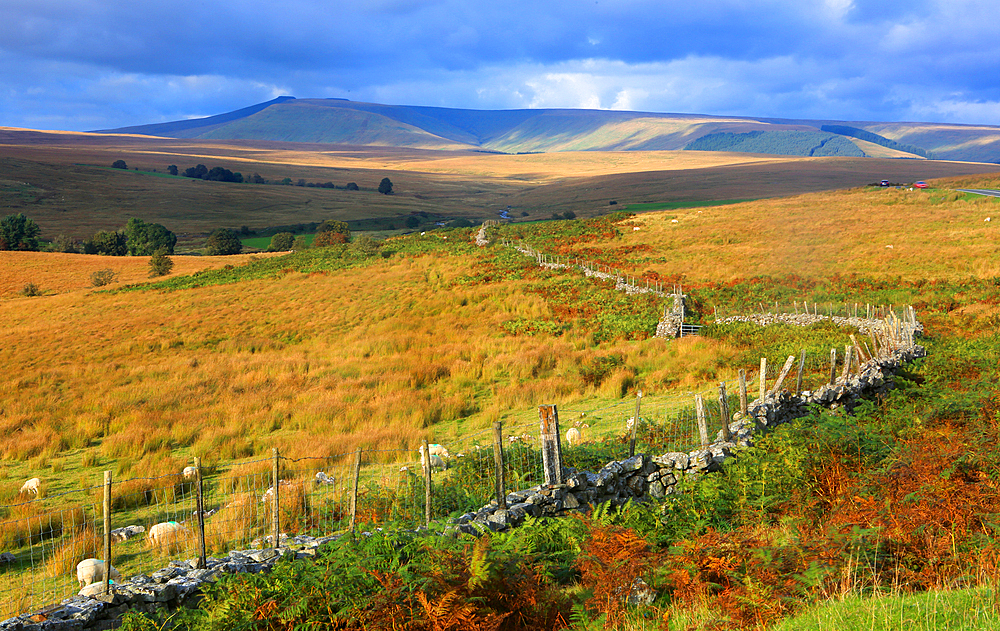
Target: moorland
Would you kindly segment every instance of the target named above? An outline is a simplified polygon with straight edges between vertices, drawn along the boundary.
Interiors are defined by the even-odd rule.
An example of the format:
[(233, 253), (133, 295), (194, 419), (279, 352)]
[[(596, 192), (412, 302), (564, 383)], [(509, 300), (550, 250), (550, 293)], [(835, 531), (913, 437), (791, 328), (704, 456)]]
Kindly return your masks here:
[[(275, 446), (290, 457), (344, 454), (358, 447), (410, 451), (423, 439), (449, 444), (498, 420), (529, 419), (540, 402), (588, 409), (631, 399), (639, 388), (651, 396), (703, 390), (768, 356), (774, 364), (806, 347), (812, 354), (843, 343), (848, 332), (827, 326), (798, 329), (713, 324), (714, 311), (745, 312), (770, 303), (913, 305), (926, 328), (927, 358), (906, 367), (893, 392), (847, 413), (820, 411), (769, 434), (719, 474), (662, 505), (631, 506), (467, 542), (388, 533), (333, 550), (316, 561), (281, 565), (273, 575), (220, 581), (206, 607), (173, 618), (181, 628), (291, 628), (299, 624), (367, 628), (573, 628), (891, 628), (901, 616), (914, 628), (996, 628), (998, 491), (997, 333), (1000, 322), (1000, 259), (993, 230), (1000, 202), (954, 189), (1000, 187), (996, 165), (868, 158), (796, 158), (703, 152), (583, 153), (511, 155), (6, 131), (3, 140), (3, 207), (37, 220), (45, 237), (120, 227), (129, 215), (168, 225), (196, 252), (205, 232), (220, 226), (262, 229), (340, 218), (384, 238), (374, 249), (343, 245), (243, 258), (182, 256), (166, 279), (146, 280), (147, 258), (1, 252), (0, 431), (5, 505), (17, 504), (19, 482), (36, 475), (45, 479), (45, 504), (55, 507), (60, 493), (93, 484), (105, 468), (120, 479), (177, 472), (196, 455), (211, 465), (266, 457)], [(652, 338), (664, 301), (652, 296), (628, 296), (575, 272), (550, 271), (497, 242), (518, 239), (550, 254), (591, 260), (639, 278), (684, 286), (691, 320), (706, 325), (701, 336), (675, 340)], [(206, 182), (165, 175), (168, 166), (199, 163), (261, 174), (266, 179), (359, 184), (358, 191), (303, 186)], [(437, 227), (437, 220), (494, 219), (509, 206), (513, 222), (496, 228), (491, 246), (475, 247), (476, 228)], [(612, 589), (640, 574), (661, 594), (650, 606), (623, 608)], [(92, 266), (116, 267), (121, 282), (97, 289), (88, 284)], [(932, 180), (930, 189), (863, 186), (879, 180)], [(431, 219), (409, 235), (398, 224), (419, 211)], [(374, 190), (385, 175), (396, 185), (392, 196)], [(599, 455), (611, 433), (584, 446)], [(17, 293), (28, 282), (39, 285), (41, 297)], [(570, 209), (577, 220), (549, 220)], [(108, 168), (120, 158), (130, 170)]]

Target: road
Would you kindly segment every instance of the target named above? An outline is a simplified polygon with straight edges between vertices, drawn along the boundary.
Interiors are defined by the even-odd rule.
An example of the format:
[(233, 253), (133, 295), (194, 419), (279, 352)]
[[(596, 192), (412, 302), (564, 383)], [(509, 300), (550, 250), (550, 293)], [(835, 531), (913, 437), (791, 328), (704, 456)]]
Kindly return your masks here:
[(987, 196), (1000, 197), (1000, 190), (971, 189), (957, 189), (958, 191)]

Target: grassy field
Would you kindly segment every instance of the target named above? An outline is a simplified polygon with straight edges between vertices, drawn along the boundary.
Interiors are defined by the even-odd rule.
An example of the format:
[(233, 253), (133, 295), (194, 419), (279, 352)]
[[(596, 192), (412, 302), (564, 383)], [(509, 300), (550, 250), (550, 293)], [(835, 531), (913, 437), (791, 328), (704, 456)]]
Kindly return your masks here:
[[(451, 444), (498, 421), (530, 427), (540, 403), (556, 403), (569, 414), (631, 404), (638, 388), (665, 410), (676, 400), (754, 367), (762, 354), (774, 362), (805, 347), (813, 353), (845, 343), (846, 332), (834, 328), (795, 329), (709, 328), (704, 337), (670, 341), (651, 338), (664, 303), (649, 296), (628, 297), (577, 272), (547, 271), (505, 247), (475, 248), (475, 229), (446, 229), (388, 239), (372, 252), (350, 244), (292, 254), (215, 257), (176, 256), (173, 275), (150, 283), (146, 258), (0, 252), (0, 437), (3, 479), (0, 504), (12, 504), (23, 479), (43, 477), (48, 507), (60, 503), (59, 494), (94, 485), (105, 468), (122, 478), (174, 475), (196, 455), (212, 465), (267, 457), (273, 446), (290, 458), (335, 456), (362, 447), (411, 456), (420, 439)], [(918, 592), (970, 579), (982, 584), (994, 569), (988, 515), (996, 512), (995, 466), (986, 450), (995, 429), (997, 296), (1000, 261), (992, 229), (999, 202), (952, 192), (953, 187), (996, 187), (996, 176), (940, 179), (928, 190), (858, 188), (712, 206), (678, 208), (576, 221), (519, 223), (495, 229), (495, 236), (525, 240), (547, 253), (598, 261), (635, 277), (682, 284), (691, 297), (689, 316), (708, 324), (715, 309), (741, 312), (774, 302), (913, 304), (928, 328), (933, 358), (911, 369), (899, 394), (856, 417), (878, 446), (863, 442), (835, 417), (818, 419), (829, 435), (814, 436), (815, 452), (789, 438), (749, 462), (769, 467), (784, 457), (802, 477), (790, 481), (776, 473), (758, 497), (750, 470), (727, 472), (725, 488), (710, 487), (668, 527), (652, 516), (621, 517), (660, 553), (684, 549), (649, 577), (671, 596), (656, 609), (699, 629), (768, 626), (830, 596), (856, 592), (837, 577), (859, 554), (892, 555), (909, 569), (897, 587)], [(614, 192), (620, 205), (692, 203), (655, 192), (685, 171), (616, 174), (580, 179), (552, 175), (576, 159), (598, 163), (599, 156), (548, 157), (550, 183), (536, 188), (497, 176), (494, 193), (470, 187), (464, 175), (413, 175), (425, 189), (454, 187), (452, 200), (534, 194), (540, 209), (594, 206)], [(141, 180), (133, 194), (170, 199), (175, 187), (221, 191), (226, 185), (55, 163), (36, 155), (3, 159), (65, 179), (78, 194), (77, 217), (101, 207), (116, 191)], [(845, 178), (866, 176), (840, 162), (763, 162), (739, 170), (745, 188), (754, 175), (796, 168), (807, 186), (818, 186), (836, 164)], [(236, 185), (233, 190), (290, 196), (265, 225), (292, 225), (294, 199), (350, 193), (303, 187)], [(755, 194), (733, 182), (719, 184), (729, 166), (702, 168), (706, 198), (731, 201)], [(91, 287), (91, 272), (111, 268), (120, 276), (107, 292)], [(49, 208), (58, 217), (53, 193), (13, 210)], [(386, 200), (408, 213), (407, 202), (435, 203), (402, 193)], [(105, 197), (82, 197), (95, 172), (107, 181), (91, 188)], [(609, 414), (606, 427), (593, 427), (613, 437), (621, 417)], [(46, 295), (28, 298), (17, 293), (30, 281)], [(184, 220), (196, 231), (210, 222), (198, 215)], [(739, 550), (765, 550), (769, 558), (741, 557)], [(880, 533), (888, 548), (851, 528)], [(122, 147), (88, 147), (111, 158)], [(946, 168), (913, 161), (899, 169)], [(44, 226), (68, 226), (70, 212)], [(726, 618), (716, 627), (705, 606)], [(21, 183), (18, 200), (35, 194)], [(492, 156), (470, 156), (467, 166)]]

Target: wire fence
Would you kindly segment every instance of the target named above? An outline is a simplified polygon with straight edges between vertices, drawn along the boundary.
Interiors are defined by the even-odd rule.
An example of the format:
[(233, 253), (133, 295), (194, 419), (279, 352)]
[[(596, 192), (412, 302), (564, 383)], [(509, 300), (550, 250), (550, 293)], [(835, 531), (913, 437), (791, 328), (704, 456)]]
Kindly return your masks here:
[[(499, 479), (505, 491), (523, 490), (546, 480), (538, 408), (508, 412), (501, 426), (464, 434), (445, 445), (432, 445), (424, 467), (419, 452), (413, 449), (361, 450), (328, 456), (288, 459), (275, 452), (269, 458), (190, 468), (172, 474), (109, 482), (53, 495), (23, 490), (18, 503), (0, 507), (0, 619), (35, 610), (71, 595), (95, 576), (77, 576), (77, 564), (85, 558), (105, 559), (105, 546), (110, 545), (110, 562), (124, 577), (159, 570), (172, 559), (190, 559), (244, 549), (262, 549), (298, 535), (326, 536), (379, 528), (409, 529), (476, 510), (498, 497)], [(620, 399), (597, 407), (564, 406), (557, 410), (562, 433), (574, 428), (579, 434), (561, 441), (561, 464), (590, 472), (635, 453), (689, 452), (711, 442), (743, 404), (742, 391), (750, 401), (779, 386), (792, 391), (813, 390), (858, 369), (864, 350), (856, 345), (827, 355), (813, 354), (763, 360), (759, 369), (744, 371), (743, 379), (728, 379), (701, 391)], [(892, 349), (892, 337), (871, 340), (878, 354)], [(856, 358), (845, 365), (846, 350)]]

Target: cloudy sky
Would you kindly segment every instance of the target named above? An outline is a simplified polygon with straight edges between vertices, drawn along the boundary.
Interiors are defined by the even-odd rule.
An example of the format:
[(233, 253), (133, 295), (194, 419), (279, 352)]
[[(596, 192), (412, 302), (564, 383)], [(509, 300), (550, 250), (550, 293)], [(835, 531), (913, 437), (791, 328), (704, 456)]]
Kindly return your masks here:
[(44, 129), (89, 130), (213, 115), (285, 95), (478, 109), (541, 108), (591, 108), (775, 117), (1000, 124), (1000, 23), (997, 0), (501, 0), (488, 3), (468, 0), (302, 0), (190, 3), (153, 0), (0, 0), (0, 125)]

